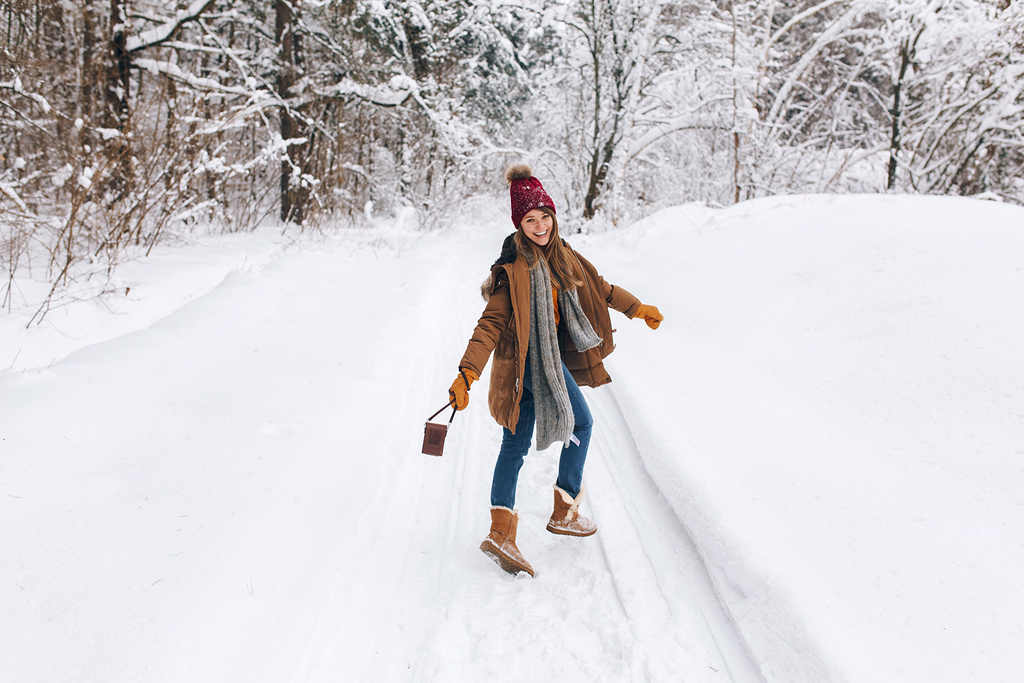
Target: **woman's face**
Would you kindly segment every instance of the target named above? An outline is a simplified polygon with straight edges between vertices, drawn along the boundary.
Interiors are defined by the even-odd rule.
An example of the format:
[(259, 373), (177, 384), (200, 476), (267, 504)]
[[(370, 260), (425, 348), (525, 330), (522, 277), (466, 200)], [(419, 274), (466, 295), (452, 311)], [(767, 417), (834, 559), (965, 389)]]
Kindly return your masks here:
[(549, 213), (540, 209), (533, 209), (524, 216), (521, 222), (523, 230), (528, 238), (539, 246), (544, 246), (550, 241), (553, 225), (553, 219)]

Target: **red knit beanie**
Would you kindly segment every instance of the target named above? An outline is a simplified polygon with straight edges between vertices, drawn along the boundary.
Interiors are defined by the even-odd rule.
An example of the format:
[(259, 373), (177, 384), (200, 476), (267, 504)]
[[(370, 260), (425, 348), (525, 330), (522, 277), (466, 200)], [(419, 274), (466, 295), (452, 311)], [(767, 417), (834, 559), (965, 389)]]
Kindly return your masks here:
[(520, 226), (523, 218), (530, 210), (544, 207), (555, 213), (554, 203), (544, 189), (540, 181), (533, 176), (531, 168), (525, 164), (517, 164), (509, 167), (504, 176), (510, 187), (511, 213), (512, 222), (517, 230)]

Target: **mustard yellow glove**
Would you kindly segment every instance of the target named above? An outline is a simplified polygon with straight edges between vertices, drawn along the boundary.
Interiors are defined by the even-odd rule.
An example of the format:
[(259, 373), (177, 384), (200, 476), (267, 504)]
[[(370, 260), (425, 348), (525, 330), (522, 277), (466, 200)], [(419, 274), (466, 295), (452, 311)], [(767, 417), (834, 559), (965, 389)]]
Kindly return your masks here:
[(655, 306), (641, 304), (633, 318), (642, 318), (651, 329), (657, 329), (665, 318)]
[(472, 384), (479, 378), (472, 370), (465, 369), (460, 371), (459, 375), (452, 384), (449, 391), (450, 399), (450, 405), (461, 411), (467, 407), (469, 400), (468, 393)]

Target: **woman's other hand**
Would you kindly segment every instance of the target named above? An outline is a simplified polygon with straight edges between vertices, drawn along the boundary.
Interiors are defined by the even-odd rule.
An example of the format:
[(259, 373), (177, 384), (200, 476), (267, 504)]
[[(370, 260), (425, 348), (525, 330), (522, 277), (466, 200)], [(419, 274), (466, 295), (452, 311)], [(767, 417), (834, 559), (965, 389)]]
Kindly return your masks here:
[(450, 405), (461, 411), (467, 407), (469, 400), (468, 393), (473, 382), (477, 380), (478, 376), (471, 370), (464, 370), (460, 369), (460, 373), (451, 386), (449, 391), (450, 399)]
[(633, 318), (642, 318), (651, 329), (657, 329), (665, 318), (655, 306), (641, 304)]

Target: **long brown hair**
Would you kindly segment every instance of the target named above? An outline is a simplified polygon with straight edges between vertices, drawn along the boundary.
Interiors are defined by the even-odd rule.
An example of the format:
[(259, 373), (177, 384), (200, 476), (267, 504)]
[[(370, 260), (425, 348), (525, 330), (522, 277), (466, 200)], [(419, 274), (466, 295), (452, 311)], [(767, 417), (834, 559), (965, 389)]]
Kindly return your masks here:
[(522, 225), (518, 226), (515, 236), (515, 241), (518, 252), (524, 254), (528, 263), (531, 267), (536, 263), (538, 258), (543, 257), (546, 261), (549, 269), (558, 287), (564, 290), (571, 290), (583, 285), (583, 281), (576, 273), (573, 263), (576, 259), (570, 254), (570, 248), (560, 239), (556, 215), (546, 207), (538, 208), (552, 219), (552, 233), (547, 244), (542, 247), (531, 240), (525, 235)]

